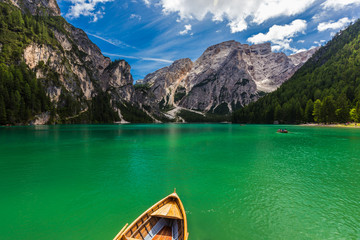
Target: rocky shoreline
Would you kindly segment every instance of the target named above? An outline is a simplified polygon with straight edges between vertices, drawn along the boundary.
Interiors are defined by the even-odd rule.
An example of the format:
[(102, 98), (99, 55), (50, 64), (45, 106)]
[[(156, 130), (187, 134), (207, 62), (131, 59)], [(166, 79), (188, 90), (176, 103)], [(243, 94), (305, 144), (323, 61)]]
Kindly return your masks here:
[(338, 123), (334, 124), (326, 124), (318, 123), (320, 124), (314, 123), (308, 123), (306, 124), (299, 124), (299, 126), (304, 126), (321, 127), (331, 127), (348, 128), (360, 128), (360, 123), (354, 123), (342, 124)]

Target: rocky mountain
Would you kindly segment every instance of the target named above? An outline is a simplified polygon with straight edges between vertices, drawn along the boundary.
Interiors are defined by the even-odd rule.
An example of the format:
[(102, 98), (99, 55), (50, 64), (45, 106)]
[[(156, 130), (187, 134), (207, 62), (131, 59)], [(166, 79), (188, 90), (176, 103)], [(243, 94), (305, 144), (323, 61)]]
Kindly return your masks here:
[[(55, 0), (0, 0), (1, 8), (5, 14), (1, 20), (6, 23), (1, 26), (2, 35), (0, 43), (3, 50), (0, 54), (1, 62), (8, 66), (12, 65), (16, 68), (21, 62), (25, 62), (29, 69), (35, 73), (37, 81), (41, 82), (50, 102), (41, 111), (49, 112), (38, 116), (46, 116), (50, 119), (48, 115), (52, 114), (51, 121), (60, 122), (112, 122), (116, 121), (129, 122), (148, 122), (153, 120), (134, 102), (134, 86), (129, 64), (123, 60), (113, 61), (103, 56), (99, 48), (91, 42), (84, 31), (73, 26), (60, 16), (60, 10)], [(35, 118), (30, 116), (39, 112), (34, 111), (26, 117), (15, 109), (6, 115), (16, 115), (17, 117), (9, 117), (5, 123), (27, 122)], [(3, 100), (7, 108), (11, 108), (11, 94), (25, 92), (21, 87), (17, 89), (9, 89), (9, 99)], [(24, 104), (27, 105), (27, 101), (23, 98)], [(7, 71), (12, 70), (3, 68)]]
[(256, 100), (265, 93), (271, 92), (275, 90), (283, 83), (289, 79), (312, 55), (317, 50), (315, 49), (288, 56), (283, 53), (278, 53), (272, 52), (270, 43), (259, 44), (251, 46), (234, 41), (228, 41), (210, 47), (193, 63), (188, 59), (182, 59), (174, 62), (171, 66), (163, 68), (146, 76), (139, 84), (148, 87), (146, 102), (149, 98), (158, 103), (160, 108), (170, 108), (175, 105), (187, 109), (222, 114), (227, 113)]

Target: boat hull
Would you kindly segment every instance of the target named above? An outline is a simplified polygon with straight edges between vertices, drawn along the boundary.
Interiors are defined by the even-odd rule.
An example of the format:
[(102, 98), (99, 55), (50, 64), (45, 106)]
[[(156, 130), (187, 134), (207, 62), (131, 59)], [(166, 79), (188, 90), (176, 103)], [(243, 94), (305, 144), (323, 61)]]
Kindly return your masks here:
[(116, 236), (113, 240), (158, 240), (160, 235), (162, 240), (188, 240), (187, 224), (186, 213), (182, 203), (179, 197), (176, 193), (172, 193), (155, 204), (138, 217), (137, 219), (128, 226), (126, 225)]

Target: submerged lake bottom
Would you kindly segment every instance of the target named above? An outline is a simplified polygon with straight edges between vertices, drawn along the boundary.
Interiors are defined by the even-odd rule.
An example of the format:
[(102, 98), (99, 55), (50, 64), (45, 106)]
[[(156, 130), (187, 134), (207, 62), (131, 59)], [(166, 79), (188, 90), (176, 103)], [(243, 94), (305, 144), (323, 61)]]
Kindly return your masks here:
[[(130, 223), (154, 203), (176, 190), (187, 212), (189, 240), (237, 239), (360, 239), (360, 129), (270, 125), (192, 124), (150, 124), (146, 125), (70, 125), (14, 127), (0, 127), (0, 238), (5, 239), (112, 239), (126, 223)], [(276, 133), (277, 128), (288, 128), (289, 134)]]

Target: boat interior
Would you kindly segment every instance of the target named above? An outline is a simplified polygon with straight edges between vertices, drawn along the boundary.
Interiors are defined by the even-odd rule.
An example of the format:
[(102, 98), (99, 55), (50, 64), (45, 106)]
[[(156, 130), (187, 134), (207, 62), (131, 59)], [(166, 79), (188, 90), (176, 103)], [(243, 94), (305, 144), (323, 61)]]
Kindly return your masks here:
[(139, 219), (131, 225), (129, 227), (126, 231), (121, 240), (184, 240), (184, 225), (183, 216), (180, 209), (177, 199), (173, 198), (169, 198), (164, 201), (139, 217)]

